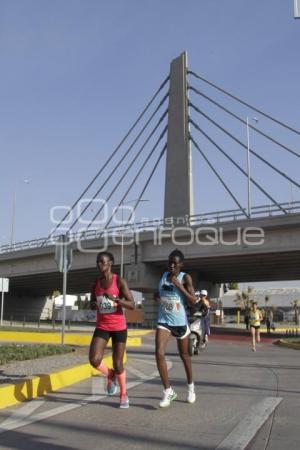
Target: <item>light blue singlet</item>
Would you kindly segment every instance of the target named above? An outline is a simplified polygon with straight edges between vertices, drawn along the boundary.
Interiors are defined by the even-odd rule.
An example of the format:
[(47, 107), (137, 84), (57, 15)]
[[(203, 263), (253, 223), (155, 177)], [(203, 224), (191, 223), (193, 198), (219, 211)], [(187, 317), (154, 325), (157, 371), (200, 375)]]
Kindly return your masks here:
[[(186, 303), (185, 296), (169, 281), (167, 281), (168, 272), (165, 272), (162, 276), (159, 285), (159, 289), (160, 301), (158, 311), (158, 322), (167, 324), (171, 326), (183, 326), (187, 325), (187, 317), (185, 309)], [(183, 278), (185, 274), (184, 272), (180, 272), (176, 278), (182, 283)], [(167, 290), (162, 288), (163, 284), (171, 287)]]

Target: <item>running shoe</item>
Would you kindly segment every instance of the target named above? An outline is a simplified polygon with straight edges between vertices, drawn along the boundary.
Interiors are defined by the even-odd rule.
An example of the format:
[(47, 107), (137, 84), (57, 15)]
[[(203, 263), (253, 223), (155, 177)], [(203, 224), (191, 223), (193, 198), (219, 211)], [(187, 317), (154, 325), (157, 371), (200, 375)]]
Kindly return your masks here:
[(252, 351), (255, 352), (256, 352), (256, 348), (254, 347), (252, 347)]
[(126, 395), (120, 396), (120, 408), (123, 409), (128, 409), (129, 407), (129, 399), (127, 395), (128, 394), (124, 394)]
[(117, 390), (116, 378), (115, 375), (114, 370), (110, 370), (109, 374), (107, 377), (107, 392), (110, 396), (115, 394)]
[(196, 395), (194, 391), (189, 390), (188, 393), (187, 398), (187, 402), (191, 404), (194, 403), (195, 403), (196, 399)]
[(160, 407), (163, 408), (170, 406), (171, 402), (177, 398), (177, 396), (176, 392), (172, 390), (172, 391), (167, 393), (167, 392), (164, 391), (162, 399), (159, 404)]

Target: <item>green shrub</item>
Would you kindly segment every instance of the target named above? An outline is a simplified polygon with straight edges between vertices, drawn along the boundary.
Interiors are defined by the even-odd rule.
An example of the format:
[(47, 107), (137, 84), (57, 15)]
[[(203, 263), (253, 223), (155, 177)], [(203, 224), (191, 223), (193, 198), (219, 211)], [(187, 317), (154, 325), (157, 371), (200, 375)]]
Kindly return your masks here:
[(9, 362), (35, 359), (47, 356), (63, 354), (71, 352), (73, 350), (71, 346), (54, 345), (40, 344), (27, 345), (19, 344), (7, 344), (3, 345), (0, 345), (0, 366)]

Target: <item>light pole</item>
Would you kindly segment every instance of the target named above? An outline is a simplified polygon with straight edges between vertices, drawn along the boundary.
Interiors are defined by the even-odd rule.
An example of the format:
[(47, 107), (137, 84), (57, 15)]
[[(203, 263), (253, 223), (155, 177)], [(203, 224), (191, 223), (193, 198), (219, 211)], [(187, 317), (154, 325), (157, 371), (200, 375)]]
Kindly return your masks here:
[(124, 269), (124, 242), (123, 223), (123, 207), (131, 203), (137, 202), (136, 207), (140, 204), (138, 203), (150, 201), (147, 199), (135, 199), (124, 202), (123, 202), (119, 205), (121, 208), (121, 219), (122, 223), (121, 240), (121, 252), (120, 271), (120, 276), (123, 277)]
[(292, 182), (290, 182), (291, 198), (291, 212), (293, 212), (293, 201), (294, 203), (293, 194), (293, 186)]
[(300, 0), (294, 0), (294, 17), (295, 19), (299, 19), (300, 17)]
[[(11, 247), (13, 246), (15, 238), (15, 227), (16, 213), (16, 209), (17, 191), (17, 182), (16, 182), (14, 191), (13, 196), (12, 218), (11, 227), (11, 236), (10, 243)], [(22, 182), (26, 184), (30, 183), (29, 182), (29, 180), (27, 179), (23, 179)]]
[(249, 121), (252, 120), (256, 122), (257, 124), (258, 120), (256, 117), (248, 117), (248, 115), (246, 119), (247, 137), (247, 168), (248, 188), (248, 217), (250, 220), (251, 216), (251, 176), (250, 157), (250, 138)]
[[(290, 202), (289, 200), (290, 207), (290, 211), (292, 214), (293, 210), (293, 201), (294, 203), (293, 194), (293, 184), (294, 183), (290, 182)], [(289, 174), (285, 173), (286, 176), (289, 176), (287, 175)]]

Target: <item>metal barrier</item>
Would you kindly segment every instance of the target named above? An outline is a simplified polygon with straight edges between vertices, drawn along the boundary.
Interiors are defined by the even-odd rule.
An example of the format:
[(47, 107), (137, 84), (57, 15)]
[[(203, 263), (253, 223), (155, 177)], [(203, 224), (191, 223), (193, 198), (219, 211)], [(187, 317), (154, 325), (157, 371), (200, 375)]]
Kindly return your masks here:
[[(179, 226), (205, 226), (209, 225), (234, 222), (238, 220), (248, 220), (246, 216), (246, 210), (234, 209), (230, 210), (217, 211), (177, 218), (170, 217), (163, 219), (157, 219), (138, 222), (121, 226), (120, 225), (107, 228), (76, 232), (68, 234), (70, 241), (73, 242), (96, 239), (123, 234), (131, 234), (157, 230), (161, 228), (167, 228)], [(61, 235), (57, 235), (49, 238), (42, 238), (24, 241), (8, 245), (4, 245), (0, 246), (0, 254), (24, 250), (46, 246), (46, 247), (55, 245), (58, 241)], [(252, 217), (259, 218), (281, 216), (283, 215), (282, 210), (276, 205), (260, 205), (252, 208)], [(300, 201), (281, 203), (280, 206), (289, 212), (287, 214), (295, 214), (300, 212)]]

